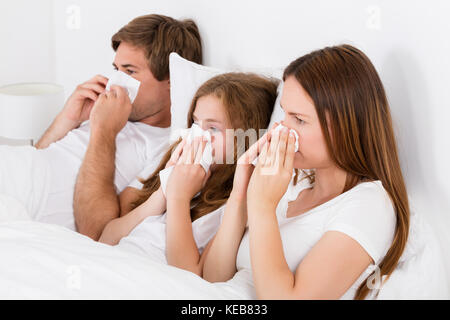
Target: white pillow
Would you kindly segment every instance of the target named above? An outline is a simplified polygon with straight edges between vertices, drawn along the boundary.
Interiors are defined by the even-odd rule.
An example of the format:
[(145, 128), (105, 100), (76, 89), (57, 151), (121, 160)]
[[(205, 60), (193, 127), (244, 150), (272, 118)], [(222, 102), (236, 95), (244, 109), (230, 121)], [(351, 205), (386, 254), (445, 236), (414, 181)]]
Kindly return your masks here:
[[(196, 92), (201, 85), (209, 79), (221, 74), (229, 72), (251, 72), (280, 79), (282, 73), (282, 69), (246, 70), (222, 70), (197, 64), (181, 57), (174, 52), (169, 55), (169, 63), (171, 90), (170, 92), (171, 102), (171, 130), (173, 138), (177, 138), (180, 129), (186, 129), (187, 123), (187, 116), (191, 102)], [(281, 81), (277, 91), (278, 95), (276, 100), (269, 127), (275, 122), (281, 121), (284, 117), (284, 113), (279, 102), (282, 90), (282, 83)]]

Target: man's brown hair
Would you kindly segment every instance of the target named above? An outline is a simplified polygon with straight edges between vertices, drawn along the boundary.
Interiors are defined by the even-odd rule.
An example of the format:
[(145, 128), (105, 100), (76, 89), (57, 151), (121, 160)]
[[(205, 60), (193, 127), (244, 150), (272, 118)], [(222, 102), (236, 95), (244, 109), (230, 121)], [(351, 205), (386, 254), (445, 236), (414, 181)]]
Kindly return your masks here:
[(135, 18), (130, 22), (119, 30), (112, 38), (112, 48), (116, 51), (122, 41), (143, 49), (150, 69), (156, 79), (161, 81), (169, 78), (169, 53), (176, 52), (185, 59), (201, 64), (202, 62), (202, 47), (200, 34), (197, 26), (193, 20), (188, 19), (180, 21), (167, 16), (154, 14), (150, 14)]

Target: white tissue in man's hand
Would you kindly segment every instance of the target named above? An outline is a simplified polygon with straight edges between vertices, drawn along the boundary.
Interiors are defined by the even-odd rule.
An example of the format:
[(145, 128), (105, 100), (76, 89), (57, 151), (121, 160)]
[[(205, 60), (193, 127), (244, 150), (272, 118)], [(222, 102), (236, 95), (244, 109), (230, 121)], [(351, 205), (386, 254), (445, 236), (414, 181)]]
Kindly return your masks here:
[[(211, 165), (213, 161), (212, 153), (211, 136), (210, 132), (204, 130), (199, 126), (197, 124), (193, 124), (191, 128), (185, 131), (182, 136), (185, 138), (187, 143), (191, 143), (197, 137), (206, 137), (207, 142), (203, 151), (202, 157), (199, 164), (202, 166), (206, 173), (208, 172)], [(159, 174), (162, 190), (165, 195), (166, 193), (166, 189), (168, 180), (172, 171), (174, 167), (172, 166), (162, 170)]]
[(131, 103), (133, 103), (137, 95), (140, 85), (140, 81), (137, 80), (132, 77), (121, 71), (114, 71), (109, 79), (109, 80), (106, 87), (106, 91), (109, 91), (111, 86), (116, 85), (124, 88), (127, 90)]
[[(299, 144), (298, 143), (299, 137), (296, 131), (292, 129), (289, 129), (289, 132), (291, 132), (294, 134), (295, 138), (295, 152), (297, 152), (299, 148)], [(280, 131), (284, 128), (288, 128), (281, 124), (280, 124), (273, 130), (272, 134), (273, 134)], [(258, 161), (259, 156), (255, 158), (255, 159), (252, 163), (255, 167)]]

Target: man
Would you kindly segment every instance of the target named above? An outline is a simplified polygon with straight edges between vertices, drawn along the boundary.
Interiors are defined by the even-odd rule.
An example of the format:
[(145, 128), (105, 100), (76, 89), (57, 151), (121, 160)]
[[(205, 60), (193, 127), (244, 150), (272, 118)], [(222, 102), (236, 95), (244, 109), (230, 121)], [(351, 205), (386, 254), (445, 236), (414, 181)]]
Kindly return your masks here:
[[(36, 145), (37, 151), (32, 148), (0, 147), (0, 192), (14, 197), (22, 203), (34, 220), (62, 225), (97, 239), (103, 227), (109, 220), (119, 215), (119, 198), (127, 196), (126, 187), (150, 162), (156, 167), (168, 145), (170, 132), (170, 99), (169, 54), (174, 51), (187, 59), (198, 63), (202, 63), (202, 48), (198, 28), (192, 20), (179, 21), (163, 15), (145, 15), (135, 19), (118, 31), (112, 38), (112, 46), (116, 53), (113, 64), (114, 68), (124, 72), (141, 82), (138, 94), (132, 106), (124, 89), (113, 86), (110, 92), (104, 93), (108, 79), (99, 75), (78, 86), (66, 103), (63, 109)], [(75, 185), (78, 173), (77, 191), (88, 191), (77, 194), (73, 203)], [(93, 211), (92, 202), (98, 202), (99, 212)], [(102, 212), (108, 212), (109, 216), (103, 216)]]

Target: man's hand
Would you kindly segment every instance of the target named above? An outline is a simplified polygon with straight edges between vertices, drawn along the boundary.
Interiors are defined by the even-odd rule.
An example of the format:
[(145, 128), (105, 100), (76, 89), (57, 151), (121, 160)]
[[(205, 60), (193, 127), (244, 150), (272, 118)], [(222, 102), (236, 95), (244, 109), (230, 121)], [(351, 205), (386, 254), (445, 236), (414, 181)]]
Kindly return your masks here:
[(118, 86), (111, 86), (111, 91), (102, 93), (98, 98), (94, 105), (90, 114), (90, 123), (92, 134), (93, 135), (101, 134), (115, 137), (122, 129), (126, 124), (131, 112), (132, 106), (129, 98), (126, 89)]
[(40, 149), (47, 148), (50, 144), (59, 140), (65, 136), (70, 131), (79, 127), (81, 123), (89, 119), (89, 116), (95, 102), (100, 94), (104, 92), (108, 81), (108, 79), (100, 75), (97, 75), (85, 83), (78, 85), (76, 89), (68, 99), (62, 111), (57, 116), (53, 122), (36, 145), (36, 148)]
[(72, 121), (77, 128), (82, 122), (83, 122), (89, 119), (90, 114), (92, 109), (100, 94), (104, 93), (108, 80), (108, 79), (100, 75), (98, 75), (83, 84), (79, 85), (67, 101), (65, 106), (61, 113), (66, 119)]

